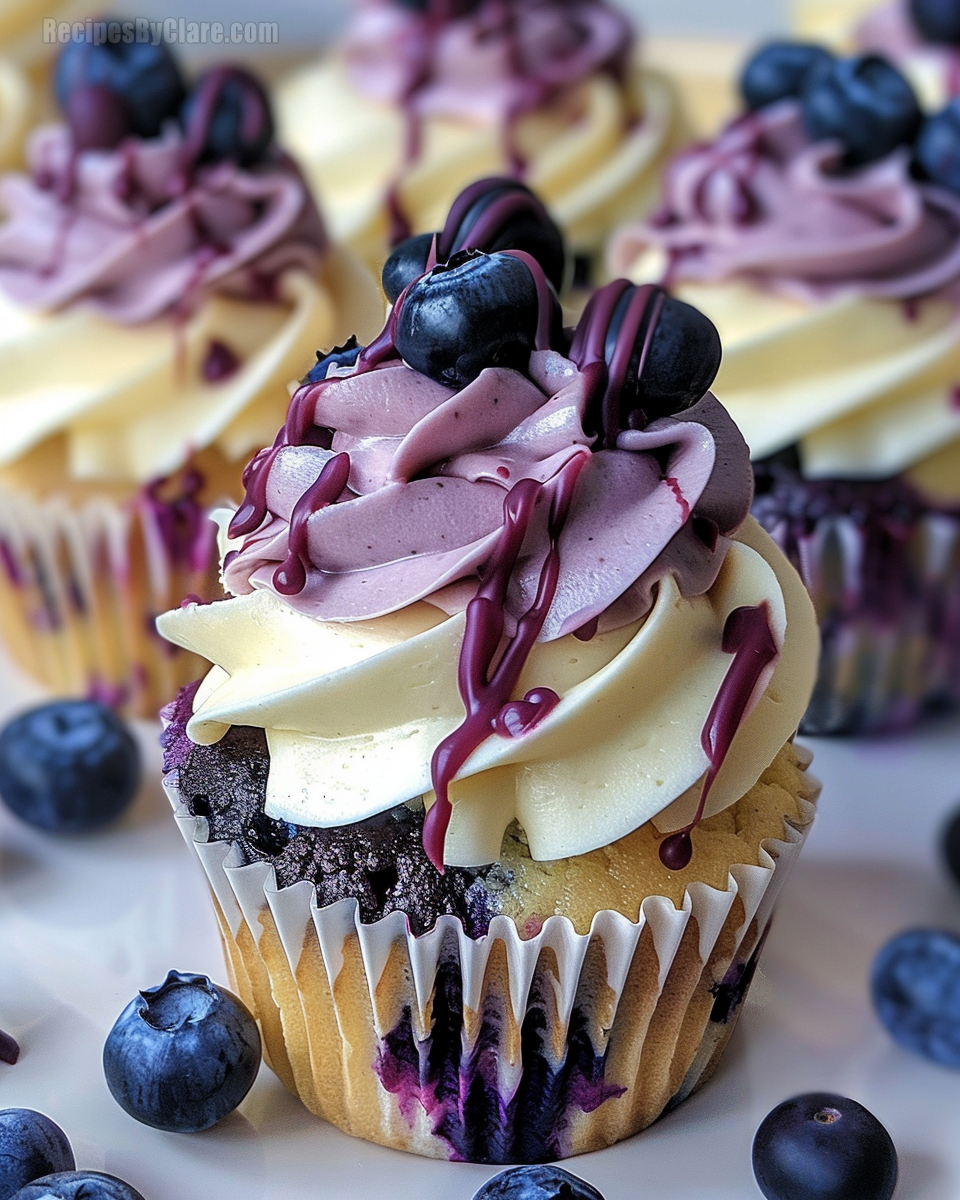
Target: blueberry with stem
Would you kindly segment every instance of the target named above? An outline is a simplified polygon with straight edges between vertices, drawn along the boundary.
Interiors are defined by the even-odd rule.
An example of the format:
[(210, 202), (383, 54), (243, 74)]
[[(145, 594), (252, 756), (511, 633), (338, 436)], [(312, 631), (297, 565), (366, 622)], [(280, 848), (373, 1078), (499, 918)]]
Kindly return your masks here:
[(898, 1174), (897, 1153), (889, 1134), (877, 1118), (858, 1102), (840, 1095), (819, 1092), (797, 1096), (778, 1105), (760, 1123), (753, 1142), (752, 1157), (755, 1179), (766, 1200), (891, 1200)]
[(261, 1041), (256, 1022), (244, 1004), (228, 990), (213, 984), (207, 976), (170, 971), (163, 984), (140, 993), (123, 1011), (107, 1037), (102, 1057), (108, 1089), (123, 1109), (136, 1119), (155, 1128), (176, 1132), (196, 1132), (212, 1127), (236, 1108), (252, 1086), (261, 1062)]

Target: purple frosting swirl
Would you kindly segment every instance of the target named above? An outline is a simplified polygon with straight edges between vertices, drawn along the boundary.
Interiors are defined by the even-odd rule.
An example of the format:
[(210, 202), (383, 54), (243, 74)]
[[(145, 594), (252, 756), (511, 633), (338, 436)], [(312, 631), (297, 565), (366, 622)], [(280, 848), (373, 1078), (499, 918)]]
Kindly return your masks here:
[(905, 300), (943, 293), (960, 300), (960, 196), (916, 181), (910, 175), (908, 150), (898, 151), (877, 163), (848, 174), (836, 170), (840, 149), (832, 142), (811, 143), (804, 130), (798, 102), (785, 101), (734, 122), (710, 144), (695, 147), (679, 155), (668, 169), (661, 212), (648, 225), (623, 232), (614, 245), (611, 258), (619, 270), (644, 247), (660, 246), (669, 254), (669, 279), (710, 282), (742, 277), (799, 300), (814, 302), (849, 292), (880, 298)]
[(246, 170), (226, 161), (188, 170), (184, 138), (172, 123), (158, 139), (127, 139), (114, 151), (77, 151), (66, 126), (43, 127), (34, 133), (27, 148), (31, 174), (0, 177), (0, 206), (8, 217), (0, 229), (0, 287), (17, 302), (31, 309), (55, 310), (81, 301), (119, 323), (138, 324), (215, 291), (256, 299), (270, 298), (279, 274), (292, 267), (315, 271), (327, 242), (322, 221), (296, 165), (282, 155)]
[[(649, 612), (658, 579), (673, 573), (685, 595), (700, 595), (711, 587), (723, 562), (725, 540), (747, 516), (752, 490), (748, 451), (731, 418), (710, 393), (683, 414), (620, 433), (614, 448), (591, 450), (596, 437), (583, 430), (591, 394), (589, 376), (555, 350), (534, 351), (526, 373), (491, 367), (459, 392), (424, 377), (396, 359), (302, 388), (290, 411), (311, 416), (306, 436), (262, 452), (247, 474), (265, 500), (266, 516), (225, 564), (224, 583), (236, 595), (264, 586), (279, 591), (293, 608), (322, 619), (362, 621), (426, 599), (450, 613), (466, 608), (491, 566), (504, 524), (504, 497), (523, 479), (542, 484), (504, 603), (507, 634), (532, 606), (551, 543), (550, 509), (571, 468), (578, 467), (577, 482), (557, 546), (560, 564), (556, 590), (538, 639), (545, 642), (572, 632), (620, 628)], [(291, 595), (277, 573), (295, 543), (303, 550), (305, 584)], [(339, 483), (316, 504), (310, 496), (337, 471)]]
[(542, 104), (553, 95), (576, 86), (599, 71), (620, 75), (634, 40), (626, 18), (602, 0), (482, 0), (471, 12), (452, 17), (443, 15), (444, 4), (435, 3), (422, 13), (388, 0), (367, 0), (358, 13), (344, 43), (348, 75), (359, 90), (382, 102), (409, 105), (420, 116), (435, 115), (501, 123)]

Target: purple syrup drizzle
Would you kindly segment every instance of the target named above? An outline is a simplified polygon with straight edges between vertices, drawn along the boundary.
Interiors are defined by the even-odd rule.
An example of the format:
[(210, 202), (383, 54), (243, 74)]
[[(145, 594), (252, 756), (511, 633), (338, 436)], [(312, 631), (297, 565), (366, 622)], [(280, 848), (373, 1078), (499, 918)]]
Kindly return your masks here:
[(220, 382), (233, 376), (240, 368), (241, 360), (233, 350), (221, 340), (210, 338), (202, 367), (202, 373), (205, 380), (212, 383)]
[(19, 1059), (20, 1051), (19, 1045), (15, 1039), (4, 1031), (0, 1029), (0, 1061), (9, 1065), (15, 1065)]
[[(452, 205), (445, 224), (436, 241), (436, 261), (447, 261), (456, 250), (472, 247), (482, 248), (492, 244), (500, 232), (523, 214), (529, 214), (545, 225), (550, 220), (540, 201), (530, 192), (518, 190), (511, 178), (493, 178), (477, 181), (463, 190)], [(494, 195), (468, 228), (462, 227), (470, 211), (482, 199), (499, 185), (509, 190)]]
[(722, 650), (734, 657), (714, 700), (701, 736), (701, 744), (710, 764), (705, 776), (696, 813), (689, 825), (664, 839), (659, 848), (660, 861), (669, 870), (682, 870), (688, 865), (692, 856), (691, 831), (701, 822), (708, 796), (743, 720), (749, 701), (764, 670), (775, 661), (779, 653), (770, 622), (769, 606), (765, 601), (759, 605), (740, 607), (729, 614), (722, 634)]
[[(641, 402), (643, 398), (643, 376), (667, 294), (654, 284), (634, 288), (627, 280), (621, 279), (612, 282), (594, 294), (584, 311), (571, 347), (570, 357), (587, 377), (588, 391), (588, 413), (599, 413), (598, 432), (602, 446), (608, 449), (616, 448), (618, 436), (624, 429), (621, 399), (628, 377), (636, 346), (640, 346), (637, 368), (637, 385)], [(613, 328), (614, 319), (622, 298), (633, 289), (618, 329)], [(642, 411), (630, 414), (630, 427), (634, 427), (634, 415), (639, 426), (644, 423)], [(615, 333), (615, 343), (608, 362), (607, 345), (611, 331)]]
[(312, 514), (336, 502), (346, 487), (350, 469), (350, 460), (347, 454), (339, 453), (326, 462), (317, 479), (303, 494), (297, 502), (291, 517), (288, 534), (288, 551), (285, 560), (274, 572), (273, 585), (281, 595), (294, 595), (302, 591), (306, 583), (306, 568), (309, 562), (308, 521)]
[(267, 115), (266, 101), (257, 83), (248, 72), (236, 67), (222, 66), (210, 70), (195, 89), (185, 134), (180, 172), (171, 182), (172, 195), (185, 192), (204, 151), (224, 88), (231, 83), (235, 84), (241, 105), (240, 135), (248, 144), (256, 142), (263, 133)]
[(516, 736), (533, 728), (560, 700), (549, 688), (528, 692), (521, 703), (509, 700), (545, 620), (555, 593), (559, 574), (558, 540), (569, 511), (574, 488), (587, 456), (582, 455), (570, 461), (559, 473), (548, 524), (550, 547), (539, 577), (536, 599), (518, 623), (516, 633), (508, 639), (495, 669), (493, 665), (502, 644), (505, 620), (504, 607), (508, 587), (538, 498), (545, 486), (529, 479), (520, 480), (504, 499), (504, 525), (476, 597), (467, 605), (464, 636), (458, 666), (458, 686), (467, 714), (462, 724), (438, 745), (431, 762), (431, 777), (437, 800), (425, 816), (423, 835), (425, 852), (438, 871), (443, 872), (443, 848), (452, 811), (448, 787), (471, 753), (495, 731), (504, 736)]

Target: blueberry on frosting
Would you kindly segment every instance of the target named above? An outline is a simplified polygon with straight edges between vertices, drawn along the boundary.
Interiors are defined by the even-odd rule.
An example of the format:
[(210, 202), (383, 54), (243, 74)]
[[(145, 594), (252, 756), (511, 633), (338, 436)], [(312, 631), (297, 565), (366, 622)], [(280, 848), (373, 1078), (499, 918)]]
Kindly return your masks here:
[(813, 73), (830, 65), (834, 60), (831, 53), (820, 45), (796, 42), (772, 42), (761, 47), (748, 61), (741, 74), (740, 83), (741, 94), (748, 109), (755, 111), (784, 99), (800, 97)]
[(960, 4), (955, 0), (908, 0), (908, 9), (913, 22), (917, 29), (927, 41), (955, 45), (960, 44)]
[(585, 310), (571, 349), (571, 358), (584, 370), (602, 362), (606, 373), (605, 385), (594, 393), (599, 402), (591, 416), (592, 429), (607, 447), (614, 447), (619, 433), (628, 428), (639, 429), (658, 418), (684, 411), (698, 402), (708, 391), (719, 369), (722, 351), (719, 335), (713, 323), (700, 311), (667, 295), (661, 288), (650, 285), (636, 287), (621, 279), (596, 292)]
[[(410, 285), (397, 315), (395, 347), (407, 364), (437, 382), (462, 389), (486, 368), (496, 366), (523, 370), (537, 345), (543, 306), (535, 272), (522, 258), (508, 253), (487, 255), (473, 249), (458, 253)], [(546, 304), (556, 306), (556, 296), (546, 284)]]
[(537, 260), (551, 284), (559, 291), (564, 279), (566, 258), (562, 233), (541, 202), (527, 186), (510, 178), (492, 177), (476, 181), (461, 192), (451, 207), (444, 229), (436, 234), (422, 234), (406, 239), (397, 246), (383, 268), (382, 283), (389, 300), (395, 302), (403, 288), (427, 269), (432, 250), (435, 261), (443, 262), (459, 251), (473, 248), (489, 253), (509, 250), (522, 250)]
[(93, 88), (104, 89), (113, 97), (115, 110), (109, 118), (99, 117), (101, 135), (109, 123), (115, 129), (123, 128), (121, 137), (130, 132), (141, 137), (155, 137), (160, 133), (165, 121), (176, 116), (184, 96), (185, 89), (178, 67), (168, 48), (162, 41), (155, 46), (145, 42), (95, 44), (87, 41), (66, 43), (57, 61), (55, 72), (55, 92), (60, 107), (70, 120), (71, 109), (89, 111), (104, 101), (102, 94), (77, 97), (78, 90)]
[(273, 141), (274, 125), (270, 102), (260, 82), (247, 71), (234, 67), (216, 67), (201, 76), (184, 101), (181, 118), (191, 156), (194, 162), (231, 161), (242, 167), (248, 167), (264, 159)]
[(914, 161), (918, 174), (936, 184), (960, 193), (960, 98), (954, 98), (942, 111), (926, 118), (922, 125), (915, 144)]
[(899, 70), (882, 56), (869, 54), (838, 60), (814, 72), (805, 87), (802, 99), (803, 121), (808, 134), (814, 141), (829, 140), (838, 142), (843, 150), (843, 166), (857, 167), (879, 160), (898, 148), (913, 142), (922, 121), (922, 114), (912, 87)]

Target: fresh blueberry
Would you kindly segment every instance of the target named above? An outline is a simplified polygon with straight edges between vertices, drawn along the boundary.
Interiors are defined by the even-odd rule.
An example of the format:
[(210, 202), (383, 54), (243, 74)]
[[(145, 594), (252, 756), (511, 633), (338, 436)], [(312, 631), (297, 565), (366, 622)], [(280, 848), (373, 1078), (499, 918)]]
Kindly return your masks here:
[(922, 114), (912, 87), (900, 71), (882, 56), (869, 54), (850, 58), (837, 59), (825, 67), (814, 71), (806, 84), (802, 98), (803, 118), (808, 135), (814, 140), (835, 140), (843, 147), (843, 164), (848, 167), (861, 166), (885, 157), (900, 146), (911, 143), (919, 130)]
[(102, 1060), (109, 1090), (123, 1109), (142, 1123), (172, 1132), (198, 1132), (216, 1124), (236, 1108), (252, 1086), (261, 1061), (261, 1040), (255, 1020), (243, 1003), (232, 993), (213, 984), (206, 976), (170, 971), (163, 984), (140, 993), (121, 1014), (107, 1037)]
[(94, 700), (73, 699), (52, 702), (19, 715), (0, 732), (0, 796), (18, 817), (44, 830), (60, 833), (84, 833), (115, 819), (131, 803), (140, 782), (140, 757), (138, 747), (126, 726), (109, 708)]
[(18, 1042), (11, 1035), (0, 1029), (0, 1062), (10, 1065), (14, 1065), (19, 1061), (20, 1049)]
[(69, 95), (66, 106), (66, 116), (76, 150), (110, 150), (117, 146), (122, 140), (133, 132), (132, 120), (128, 106), (120, 95), (100, 83), (76, 87)]
[(891, 1138), (877, 1118), (856, 1101), (829, 1093), (809, 1093), (781, 1103), (764, 1118), (756, 1133), (752, 1150), (753, 1170), (758, 1185), (766, 1200), (889, 1200), (895, 1189), (898, 1171), (897, 1153)]
[(21, 1189), (10, 1200), (144, 1200), (142, 1194), (128, 1183), (112, 1175), (95, 1171), (81, 1171), (67, 1170), (39, 1178)]
[(833, 63), (833, 55), (820, 45), (797, 42), (771, 42), (761, 47), (746, 63), (740, 78), (740, 91), (748, 109), (755, 111), (784, 99), (800, 97), (812, 72)]
[(960, 97), (956, 97), (940, 112), (924, 119), (915, 144), (914, 159), (919, 174), (934, 183), (960, 193)]
[(909, 13), (916, 28), (927, 41), (948, 44), (960, 44), (960, 4), (955, 0), (908, 0)]
[[(411, 367), (447, 386), (462, 388), (478, 376), (484, 368), (496, 366), (524, 370), (535, 347), (540, 311), (540, 294), (532, 271), (523, 261), (504, 253), (489, 255), (470, 250), (460, 252), (412, 284), (397, 314), (395, 341), (398, 352)], [(555, 326), (559, 319), (559, 308), (555, 294), (545, 279), (541, 280), (552, 308), (551, 319)]]
[(274, 124), (270, 102), (264, 89), (256, 77), (244, 70), (234, 67), (215, 67), (201, 76), (184, 101), (181, 118), (191, 158), (194, 162), (231, 161), (242, 167), (248, 167), (264, 159), (273, 142)]
[(602, 1194), (589, 1183), (559, 1167), (551, 1165), (528, 1165), (507, 1169), (485, 1183), (474, 1196), (474, 1200), (603, 1200)]
[(355, 336), (351, 336), (344, 345), (336, 347), (328, 353), (317, 351), (317, 363), (307, 374), (302, 381), (303, 384), (314, 383), (324, 380), (330, 366), (341, 367), (355, 365), (362, 348), (359, 344)]
[(900, 934), (885, 945), (875, 959), (871, 979), (872, 1000), (880, 1020), (895, 1041), (903, 1047), (941, 1065), (960, 1069), (960, 936), (949, 931), (917, 929)]
[(148, 42), (106, 43), (99, 45), (87, 40), (66, 43), (56, 63), (55, 82), (57, 101), (65, 115), (69, 115), (72, 95), (77, 89), (90, 86), (107, 88), (121, 100), (132, 132), (146, 138), (158, 136), (166, 119), (176, 117), (184, 96), (184, 85), (177, 65), (164, 41), (154, 46)]
[(7, 1200), (30, 1182), (53, 1172), (72, 1170), (76, 1164), (69, 1141), (60, 1127), (48, 1117), (34, 1110), (21, 1108), (0, 1109), (0, 1200)]
[(406, 238), (397, 245), (385, 262), (381, 275), (382, 288), (390, 303), (394, 304), (406, 286), (425, 272), (428, 258), (435, 234), (431, 233), (423, 233)]
[(960, 884), (960, 809), (956, 810), (948, 820), (943, 832), (942, 841), (943, 854), (948, 869), (955, 883)]
[[(522, 183), (509, 178), (491, 177), (473, 183), (461, 192), (451, 207), (444, 229), (437, 234), (437, 259), (442, 263), (461, 250), (475, 249), (490, 253), (509, 250), (519, 250), (529, 254), (538, 262), (555, 289), (560, 290), (564, 280), (566, 259), (562, 233), (536, 195)], [(434, 234), (419, 234), (401, 242), (387, 260), (382, 273), (383, 288), (390, 302), (394, 303), (404, 287), (424, 272)]]

